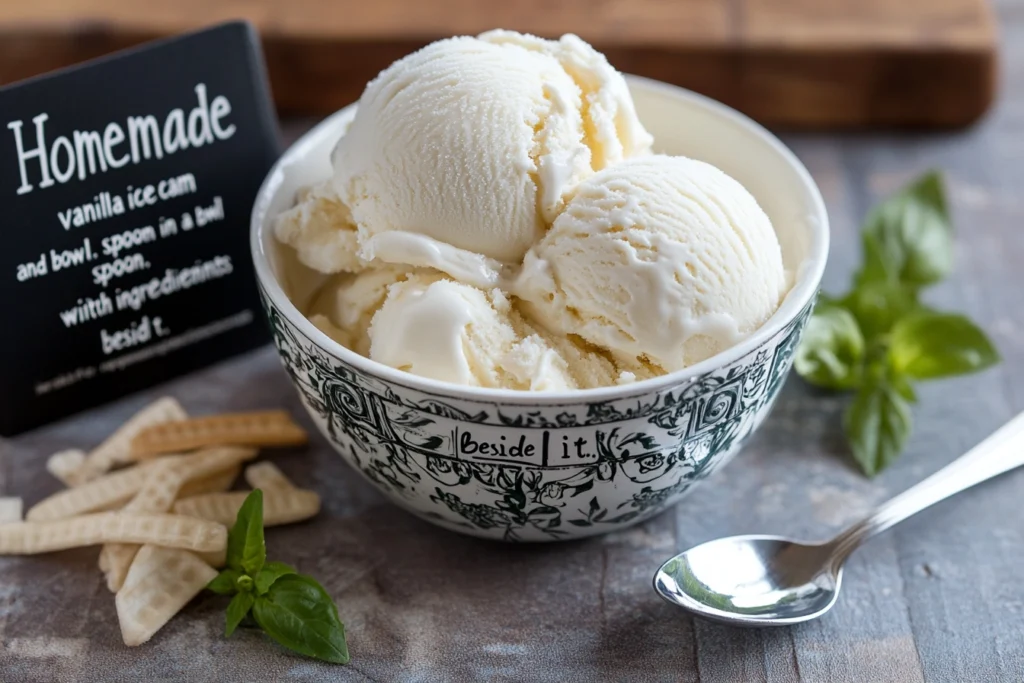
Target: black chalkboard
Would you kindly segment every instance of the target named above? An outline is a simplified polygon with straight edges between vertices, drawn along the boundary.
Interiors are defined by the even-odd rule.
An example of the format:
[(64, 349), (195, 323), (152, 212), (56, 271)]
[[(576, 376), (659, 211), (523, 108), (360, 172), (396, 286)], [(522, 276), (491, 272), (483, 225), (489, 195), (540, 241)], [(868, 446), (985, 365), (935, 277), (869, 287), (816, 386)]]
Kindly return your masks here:
[(279, 141), (258, 38), (249, 24), (236, 22), (134, 49), (0, 89), (0, 200), (6, 208), (0, 221), (0, 435), (10, 435), (132, 392), (266, 342), (248, 245), (248, 224), (253, 199), (264, 176), (279, 153)]

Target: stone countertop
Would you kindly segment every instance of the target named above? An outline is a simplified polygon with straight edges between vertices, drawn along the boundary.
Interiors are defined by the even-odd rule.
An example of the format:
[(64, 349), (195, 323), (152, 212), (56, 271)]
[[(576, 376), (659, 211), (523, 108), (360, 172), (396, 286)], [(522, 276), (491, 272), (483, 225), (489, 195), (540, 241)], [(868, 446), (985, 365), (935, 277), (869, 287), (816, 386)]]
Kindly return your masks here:
[[(997, 4), (1004, 30), (1003, 97), (991, 115), (973, 130), (952, 134), (783, 135), (821, 186), (833, 223), (833, 248), (824, 288), (834, 292), (845, 288), (860, 252), (856, 229), (869, 205), (929, 167), (944, 169), (958, 232), (956, 272), (928, 296), (938, 306), (967, 312), (989, 331), (1005, 361), (986, 373), (921, 386), (914, 433), (905, 455), (874, 481), (861, 477), (847, 457), (838, 423), (845, 399), (813, 390), (791, 377), (769, 420), (739, 457), (669, 512), (633, 529), (592, 540), (550, 545), (514, 546), (465, 538), (429, 525), (390, 505), (315, 436), (309, 448), (281, 453), (275, 460), (297, 484), (321, 491), (324, 511), (312, 522), (267, 530), (268, 552), (319, 578), (335, 597), (348, 632), (353, 664), (336, 668), (288, 654), (251, 630), (222, 638), (224, 597), (202, 594), (142, 648), (122, 646), (113, 601), (96, 566), (96, 548), (25, 558), (0, 558), (0, 681), (391, 681), (488, 680), (575, 681), (1024, 681), (1024, 531), (1019, 502), (1024, 493), (1024, 471), (1013, 472), (908, 521), (853, 555), (837, 607), (821, 621), (771, 631), (739, 630), (692, 619), (659, 600), (649, 585), (656, 566), (675, 551), (725, 534), (771, 532), (822, 539), (958, 456), (1024, 407), (1024, 196), (1024, 4), (1007, 0)], [(171, 393), (195, 414), (284, 406), (312, 428), (270, 347), (0, 444), (0, 495), (22, 495), (28, 505), (60, 487), (43, 468), (48, 455), (63, 448), (97, 443), (149, 399)], [(312, 122), (288, 122), (285, 136), (292, 139)]]

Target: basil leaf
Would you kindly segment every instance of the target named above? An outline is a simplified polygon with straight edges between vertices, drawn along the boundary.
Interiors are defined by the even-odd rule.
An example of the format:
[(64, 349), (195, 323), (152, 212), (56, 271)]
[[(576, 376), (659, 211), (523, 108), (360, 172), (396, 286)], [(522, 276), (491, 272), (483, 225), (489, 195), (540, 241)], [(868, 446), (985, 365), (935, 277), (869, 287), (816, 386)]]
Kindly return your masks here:
[(239, 624), (249, 612), (255, 601), (255, 596), (252, 592), (237, 593), (229, 604), (226, 613), (226, 623), (225, 636), (230, 637)]
[(900, 454), (911, 431), (911, 419), (909, 403), (889, 382), (884, 375), (880, 377), (875, 376), (860, 389), (844, 415), (844, 428), (855, 459), (867, 475), (873, 476), (891, 464)]
[(258, 624), (276, 641), (285, 647), (300, 653), (326, 661), (344, 664), (350, 660), (343, 627), (334, 604), (330, 597), (318, 583), (309, 577), (294, 574), (279, 577), (272, 585), (266, 595), (257, 598), (253, 608), (253, 614)]
[(284, 563), (271, 561), (265, 564), (256, 577), (255, 585), (258, 596), (266, 594), (273, 583), (282, 576), (290, 574), (297, 574), (296, 570)]
[(256, 576), (266, 561), (266, 550), (263, 531), (263, 509), (262, 490), (254, 489), (246, 498), (238, 512), (235, 524), (229, 532), (227, 550), (227, 564), (230, 568), (243, 571), (251, 576)]
[(819, 301), (812, 316), (806, 326), (801, 343), (794, 358), (794, 367), (803, 378), (814, 385), (832, 389), (847, 389), (856, 387), (859, 383), (865, 352), (864, 338), (854, 316), (846, 309), (825, 299)]
[(882, 283), (894, 285), (899, 284), (896, 269), (890, 262), (882, 245), (876, 235), (866, 232), (861, 232), (861, 238), (864, 262), (861, 268), (854, 276), (854, 290), (875, 283)]
[(221, 595), (234, 595), (239, 591), (236, 582), (241, 575), (241, 572), (235, 569), (228, 568), (220, 572), (206, 587), (208, 590)]
[(999, 354), (983, 331), (961, 314), (922, 313), (910, 316), (898, 322), (892, 330), (889, 350), (891, 362), (896, 371), (918, 379), (932, 379), (970, 373), (990, 367), (999, 361)]
[(919, 308), (916, 291), (905, 286), (886, 281), (863, 282), (855, 287), (841, 302), (854, 316), (865, 339), (873, 340), (889, 332), (894, 324), (902, 317)]
[(923, 176), (897, 194), (878, 205), (869, 215), (863, 231), (873, 243), (865, 242), (865, 266), (858, 278), (858, 287), (866, 281), (876, 281), (883, 272), (887, 281), (919, 287), (935, 283), (945, 277), (952, 268), (952, 229), (941, 178), (938, 173), (932, 172)]
[(890, 375), (889, 380), (892, 386), (899, 395), (903, 397), (907, 402), (912, 404), (917, 402), (917, 396), (915, 391), (909, 381), (906, 375), (894, 373)]

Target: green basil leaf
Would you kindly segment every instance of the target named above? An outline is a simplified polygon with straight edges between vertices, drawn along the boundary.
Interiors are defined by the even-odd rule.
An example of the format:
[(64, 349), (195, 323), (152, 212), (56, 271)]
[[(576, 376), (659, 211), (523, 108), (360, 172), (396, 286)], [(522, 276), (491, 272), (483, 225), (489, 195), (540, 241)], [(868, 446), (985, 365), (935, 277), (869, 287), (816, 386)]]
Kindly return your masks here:
[(326, 590), (316, 579), (309, 575), (301, 574), (296, 574), (295, 579), (305, 583), (321, 594), (322, 598), (328, 602), (336, 618), (340, 621), (340, 617), (335, 603)]
[(350, 659), (345, 638), (344, 628), (338, 616), (337, 610), (329, 595), (314, 579), (300, 575), (291, 574), (279, 577), (271, 586), (267, 594), (257, 598), (252, 612), (258, 624), (276, 641), (285, 647), (300, 653), (326, 661), (344, 664)]
[(824, 299), (819, 302), (805, 328), (802, 340), (794, 358), (794, 366), (799, 374), (810, 383), (829, 389), (848, 389), (856, 387), (859, 383), (865, 352), (864, 339), (856, 320), (847, 309)]
[(907, 376), (902, 374), (897, 374), (891, 373), (889, 380), (892, 386), (899, 395), (903, 397), (907, 402), (912, 404), (917, 402), (917, 395)]
[(251, 576), (256, 576), (265, 563), (266, 551), (263, 529), (263, 509), (262, 490), (254, 489), (247, 497), (238, 511), (236, 521), (229, 533), (227, 551), (227, 563), (230, 568), (243, 571)]
[(844, 307), (851, 311), (865, 339), (871, 341), (889, 332), (894, 324), (902, 317), (920, 308), (917, 298), (916, 290), (905, 286), (884, 281), (861, 283), (840, 301)]
[(250, 592), (236, 594), (229, 604), (226, 613), (226, 625), (225, 636), (230, 637), (239, 624), (249, 612), (255, 601), (255, 595)]
[(896, 266), (891, 262), (877, 236), (867, 232), (862, 232), (861, 237), (864, 263), (859, 271), (854, 276), (854, 289), (877, 283), (883, 283), (891, 285), (898, 285), (898, 275)]
[(911, 418), (909, 402), (883, 377), (874, 377), (860, 389), (844, 415), (844, 428), (855, 459), (867, 475), (873, 476), (891, 464), (900, 454), (911, 431)]
[(919, 287), (935, 283), (945, 277), (952, 268), (953, 252), (952, 229), (941, 178), (938, 173), (933, 172), (925, 175), (892, 197), (882, 202), (870, 213), (863, 231), (874, 244), (865, 243), (865, 266), (858, 278), (858, 286), (867, 280), (875, 281), (882, 272), (888, 281)]
[(236, 581), (241, 576), (241, 572), (235, 569), (228, 568), (220, 572), (206, 587), (208, 590), (221, 595), (235, 595), (238, 591)]
[(267, 562), (256, 577), (255, 583), (257, 594), (262, 595), (266, 594), (273, 583), (282, 576), (292, 574), (297, 574), (295, 569), (284, 563), (271, 561), (273, 562)]
[(970, 373), (990, 367), (999, 361), (999, 354), (983, 331), (961, 314), (919, 313), (899, 321), (892, 330), (889, 353), (892, 365), (898, 373), (904, 373), (916, 379), (932, 379)]

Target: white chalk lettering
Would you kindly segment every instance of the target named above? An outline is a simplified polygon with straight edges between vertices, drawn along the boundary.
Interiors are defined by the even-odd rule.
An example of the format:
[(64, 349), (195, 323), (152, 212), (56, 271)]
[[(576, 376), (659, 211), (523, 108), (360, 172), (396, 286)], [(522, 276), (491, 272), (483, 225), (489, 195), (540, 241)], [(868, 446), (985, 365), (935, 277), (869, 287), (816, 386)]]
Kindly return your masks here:
[[(112, 121), (99, 130), (76, 130), (48, 141), (45, 128), (50, 116), (42, 112), (31, 119), (36, 132), (33, 143), (22, 120), (8, 121), (7, 126), (15, 138), (20, 182), (15, 193), (19, 195), (69, 182), (74, 176), (83, 181), (90, 176), (153, 159), (162, 159), (167, 155), (229, 139), (236, 133), (236, 125), (228, 120), (232, 112), (231, 102), (223, 94), (210, 98), (206, 85), (201, 82), (194, 87), (195, 105), (191, 109), (175, 108), (168, 112), (162, 122), (153, 114), (131, 115), (125, 119), (125, 126)], [(188, 184), (176, 185), (168, 179), (166, 190), (160, 189), (161, 196), (171, 197), (194, 192)], [(149, 197), (138, 197), (137, 206), (151, 203)]]
[[(163, 155), (159, 130), (159, 126), (155, 117), (151, 115), (143, 117), (128, 117), (129, 140), (132, 162), (136, 164), (143, 159), (149, 159), (153, 154), (158, 159), (162, 159)], [(140, 145), (144, 156), (140, 156)]]
[(84, 180), (87, 176), (87, 165), (89, 174), (97, 174), (97, 165), (105, 173), (108, 167), (101, 136), (95, 131), (73, 131), (75, 155), (77, 161), (79, 179)]
[(113, 148), (122, 143), (125, 139), (125, 135), (123, 130), (117, 123), (111, 123), (107, 125), (104, 133), (103, 142), (104, 156), (108, 165), (112, 168), (120, 168), (127, 164), (130, 158), (128, 152), (119, 157), (115, 158)]
[(33, 191), (33, 186), (29, 182), (26, 161), (33, 158), (38, 158), (40, 165), (42, 178), (39, 187), (46, 188), (55, 184), (49, 170), (44, 131), (44, 125), (48, 118), (48, 114), (42, 113), (32, 119), (36, 129), (37, 147), (29, 152), (25, 150), (21, 131), (23, 123), (19, 120), (8, 123), (8, 128), (13, 131), (15, 136), (21, 183), (17, 191), (18, 196)]

